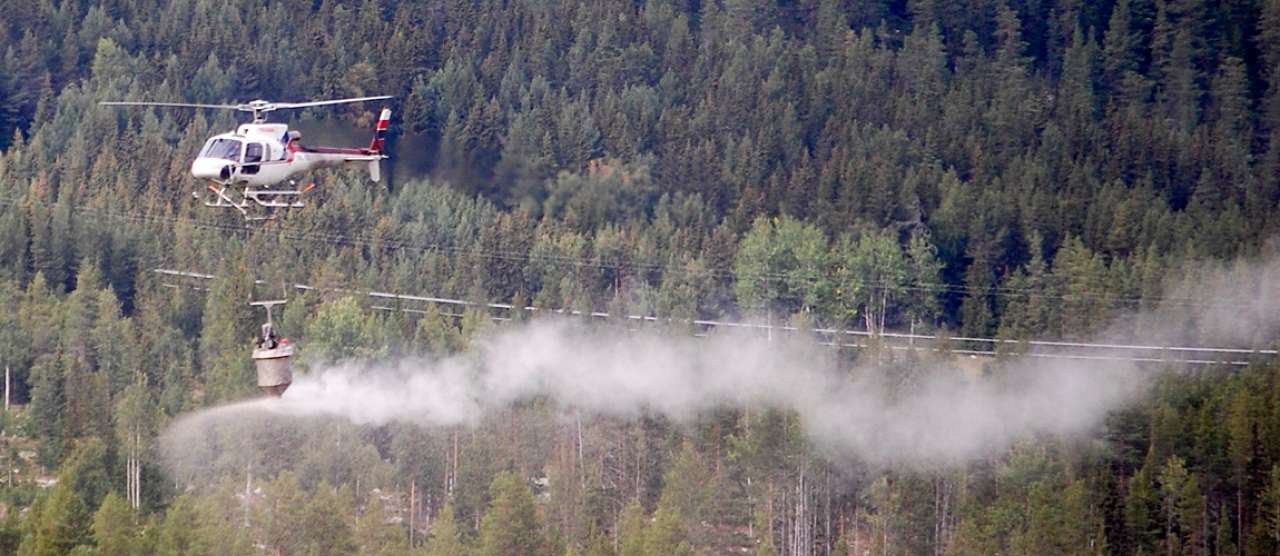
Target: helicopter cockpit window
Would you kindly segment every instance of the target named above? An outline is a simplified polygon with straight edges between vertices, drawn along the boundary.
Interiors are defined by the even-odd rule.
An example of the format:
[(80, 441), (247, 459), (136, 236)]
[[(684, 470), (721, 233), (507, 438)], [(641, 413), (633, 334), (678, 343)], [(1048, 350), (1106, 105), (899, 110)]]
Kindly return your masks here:
[(208, 158), (218, 158), (236, 161), (240, 158), (241, 142), (233, 139), (217, 138), (210, 141), (200, 156)]
[(249, 174), (256, 174), (260, 168), (259, 164), (263, 161), (264, 155), (263, 143), (247, 143), (246, 145), (242, 169), (242, 173)]
[(246, 145), (244, 157), (244, 163), (248, 164), (251, 163), (258, 163), (263, 161), (263, 146), (259, 143), (250, 143)]

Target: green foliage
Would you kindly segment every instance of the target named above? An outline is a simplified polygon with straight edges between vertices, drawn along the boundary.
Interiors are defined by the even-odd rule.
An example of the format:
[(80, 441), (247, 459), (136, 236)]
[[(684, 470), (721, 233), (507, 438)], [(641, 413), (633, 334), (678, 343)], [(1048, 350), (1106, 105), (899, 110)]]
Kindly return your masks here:
[(418, 320), (414, 334), (415, 343), (421, 348), (435, 354), (443, 356), (459, 352), (463, 347), (461, 334), (454, 325), (451, 318), (442, 316), (436, 304), (431, 304), (424, 315)]
[(61, 465), (58, 480), (59, 485), (72, 491), (80, 498), (80, 505), (90, 510), (99, 506), (111, 485), (109, 474), (110, 454), (106, 445), (102, 440), (95, 438), (78, 441), (67, 458)]
[(388, 505), (380, 495), (374, 494), (367, 497), (363, 511), (356, 521), (354, 533), (355, 545), (361, 554), (381, 556), (393, 556), (408, 554), (408, 545), (407, 532), (398, 524), (391, 522), (392, 516), (388, 510)]
[(364, 312), (356, 298), (348, 296), (322, 306), (308, 324), (306, 332), (306, 347), (309, 358), (318, 361), (333, 361), (370, 356), (380, 351), (376, 333), (377, 323), (375, 317)]
[(748, 233), (742, 238), (734, 265), (735, 291), (739, 306), (745, 310), (756, 311), (772, 308), (788, 313), (825, 306), (830, 296), (831, 285), (826, 278), (828, 251), (826, 237), (819, 228), (791, 218), (767, 219), (762, 217), (756, 219)]
[[(308, 499), (302, 489), (295, 474), (290, 471), (283, 471), (265, 489), (269, 506), (262, 509), (263, 516), (258, 520), (262, 522), (265, 535), (274, 549), (283, 552), (301, 552), (308, 544), (306, 524), (313, 508), (307, 504)], [(326, 517), (320, 509), (318, 518)]]
[(139, 552), (140, 541), (135, 521), (137, 517), (128, 506), (126, 501), (113, 493), (109, 493), (103, 500), (93, 519), (92, 533), (98, 549), (102, 554), (133, 554)]
[(659, 502), (660, 507), (668, 508), (685, 517), (692, 523), (700, 523), (711, 519), (716, 511), (715, 504), (716, 486), (712, 472), (691, 445), (686, 444), (669, 465), (663, 481), (664, 485)]
[(184, 495), (176, 498), (166, 512), (159, 536), (158, 553), (166, 555), (191, 554), (198, 553), (202, 543), (198, 536), (200, 524), (196, 511), (194, 498), (188, 495)]
[(638, 500), (632, 499), (628, 503), (619, 516), (616, 526), (619, 549), (618, 556), (645, 556), (645, 539), (646, 517), (643, 509)]
[(1199, 520), (1202, 519), (1200, 490), (1197, 479), (1188, 473), (1183, 460), (1179, 457), (1175, 456), (1170, 458), (1163, 467), (1159, 478), (1160, 484), (1161, 506), (1165, 515), (1166, 546), (1177, 553), (1195, 546), (1202, 525)]
[(454, 509), (452, 503), (447, 503), (439, 510), (431, 536), (425, 546), (425, 551), (428, 556), (463, 556), (468, 553), (467, 547), (463, 540), (461, 532), (454, 516)]
[(1258, 520), (1254, 535), (1256, 540), (1253, 544), (1257, 553), (1263, 553), (1280, 549), (1280, 465), (1274, 465), (1268, 475), (1265, 489), (1258, 498), (1258, 506), (1257, 510)]
[(693, 551), (688, 542), (688, 534), (685, 523), (685, 519), (678, 509), (665, 506), (660, 504), (653, 517), (653, 521), (649, 525), (645, 533), (644, 549), (647, 556), (667, 555), (680, 556), (692, 556)]
[[(1146, 331), (1158, 316), (1118, 318), (1161, 305), (1171, 279), (1201, 289), (1211, 273), (1177, 271), (1190, 260), (1239, 261), (1266, 252), (1280, 191), (1280, 3), (1102, 2), (658, 2), (284, 2), (247, 9), (244, 2), (162, 3), (133, 0), (101, 6), (75, 2), (11, 2), (0, 24), (0, 272), (0, 364), (12, 370), (15, 409), (4, 419), (5, 464), (21, 460), (17, 486), (4, 485), (0, 553), (245, 554), (257, 551), (397, 553), (402, 509), (368, 496), (370, 482), (390, 493), (393, 480), (415, 479), (439, 517), (425, 549), (460, 554), (473, 534), (484, 553), (557, 551), (559, 534), (579, 552), (638, 554), (689, 551), (807, 552), (793, 536), (798, 500), (841, 525), (842, 547), (891, 552), (1024, 553), (1276, 552), (1280, 383), (1270, 366), (1206, 383), (1165, 378), (1151, 400), (1106, 426), (1115, 450), (1095, 459), (1075, 444), (998, 454), (952, 475), (895, 470), (821, 487), (835, 500), (815, 502), (827, 462), (809, 447), (794, 415), (772, 410), (730, 411), (692, 433), (660, 423), (587, 423), (583, 434), (560, 434), (546, 407), (514, 408), (510, 424), (485, 422), (472, 431), (324, 431), (299, 441), (343, 447), (290, 459), (300, 475), (269, 473), (243, 527), (244, 506), (225, 486), (170, 484), (153, 451), (167, 419), (189, 410), (254, 394), (250, 348), (262, 317), (245, 303), (291, 281), (316, 286), (276, 317), (307, 363), (425, 352), (441, 357), (463, 353), (491, 324), (490, 313), (472, 307), (458, 319), (435, 304), (365, 300), (367, 289), (572, 310), (653, 315), (684, 331), (694, 319), (727, 316), (885, 332), (943, 329), (1013, 340), (1089, 338), (1099, 331)], [(390, 184), (374, 188), (344, 171), (319, 172), (306, 208), (254, 226), (190, 203), (189, 159), (206, 137), (234, 125), (229, 113), (97, 107), (99, 100), (127, 98), (221, 103), (252, 98), (300, 99), (396, 94)], [(117, 492), (129, 457), (143, 463), (143, 509), (122, 511)], [(326, 112), (337, 127), (369, 123), (376, 106), (354, 105)], [(544, 474), (560, 489), (542, 509), (523, 478)], [(213, 274), (212, 281), (155, 275), (157, 266)], [(59, 483), (31, 501), (41, 471), (59, 475)]]
[(532, 493), (523, 478), (515, 472), (507, 471), (497, 474), (490, 486), (490, 504), (481, 523), (478, 542), (479, 555), (490, 556), (548, 553), (548, 542), (543, 534), (541, 518), (537, 514)]
[(0, 550), (7, 554), (17, 554), (19, 550), (23, 545), (24, 535), (24, 523), (21, 521), (17, 512), (8, 512), (3, 521), (0, 521)]
[[(908, 261), (894, 238), (884, 233), (863, 234), (856, 242), (847, 238), (840, 243), (837, 268), (839, 321), (861, 318), (867, 330), (876, 333), (883, 331), (890, 307), (898, 304), (905, 293), (911, 270), (908, 266)], [(925, 273), (930, 263), (923, 261)]]
[(340, 555), (349, 554), (357, 550), (352, 530), (348, 522), (354, 514), (348, 489), (332, 487), (326, 483), (320, 483), (312, 495), (306, 499), (299, 524), (301, 528), (297, 533), (302, 539), (298, 552), (317, 555)]
[(19, 553), (27, 553), (37, 556), (64, 554), (81, 544), (87, 543), (90, 539), (91, 514), (84, 504), (81, 497), (68, 485), (60, 484), (32, 508), (33, 515), (28, 518), (32, 529), (32, 534), (24, 539), (23, 546), (19, 548)]

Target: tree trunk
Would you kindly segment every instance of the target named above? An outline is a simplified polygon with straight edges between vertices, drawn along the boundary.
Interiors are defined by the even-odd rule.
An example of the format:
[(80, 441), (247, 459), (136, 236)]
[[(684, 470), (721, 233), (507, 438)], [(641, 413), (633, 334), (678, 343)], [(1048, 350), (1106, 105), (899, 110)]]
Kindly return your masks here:
[(416, 534), (415, 528), (416, 504), (416, 479), (411, 479), (410, 501), (409, 508), (409, 546), (411, 549), (415, 546)]
[(1237, 542), (1237, 556), (1243, 556), (1244, 538), (1245, 540), (1243, 525), (1243, 488), (1237, 488), (1237, 526), (1236, 530)]

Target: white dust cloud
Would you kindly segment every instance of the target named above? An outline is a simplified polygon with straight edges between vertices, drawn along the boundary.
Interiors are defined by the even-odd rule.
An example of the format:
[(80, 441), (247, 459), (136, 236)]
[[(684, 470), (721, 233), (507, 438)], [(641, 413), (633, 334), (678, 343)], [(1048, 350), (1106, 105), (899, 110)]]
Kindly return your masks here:
[[(861, 363), (851, 371), (835, 365), (832, 351), (809, 338), (721, 332), (702, 338), (562, 320), (547, 319), (498, 329), (465, 354), (437, 360), (409, 358), (386, 362), (345, 362), (299, 377), (281, 400), (262, 400), (241, 405), (235, 412), (288, 417), (293, 422), (321, 417), (345, 419), (358, 424), (412, 423), (427, 426), (471, 426), (486, 415), (520, 401), (543, 397), (563, 408), (600, 416), (627, 418), (656, 414), (683, 422), (720, 407), (785, 410), (796, 414), (814, 447), (834, 459), (864, 462), (876, 466), (930, 467), (956, 465), (999, 454), (1021, 439), (1041, 435), (1072, 437), (1094, 433), (1108, 413), (1133, 401), (1146, 389), (1153, 367), (1124, 361), (1023, 358), (1003, 363), (996, 379), (958, 371), (952, 358), (895, 352), (896, 359), (921, 357), (922, 362)], [(1280, 270), (1275, 262), (1229, 267), (1204, 266), (1176, 275), (1167, 306), (1127, 315), (1095, 342), (1172, 341), (1202, 345), (1254, 346), (1271, 340), (1280, 328)], [(172, 454), (197, 435), (206, 435), (228, 416), (216, 417), (214, 409), (179, 420), (166, 435), (165, 451), (175, 458)], [(1110, 350), (1109, 356), (1144, 356), (1150, 354)]]

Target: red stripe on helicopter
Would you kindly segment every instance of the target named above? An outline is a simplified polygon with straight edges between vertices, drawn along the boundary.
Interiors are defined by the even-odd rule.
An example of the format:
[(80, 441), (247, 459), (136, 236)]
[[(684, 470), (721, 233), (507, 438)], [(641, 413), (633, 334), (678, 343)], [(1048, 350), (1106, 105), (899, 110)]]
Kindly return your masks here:
[(375, 135), (368, 149), (374, 152), (381, 152), (383, 148), (391, 112), (389, 108), (383, 108), (375, 127)]

